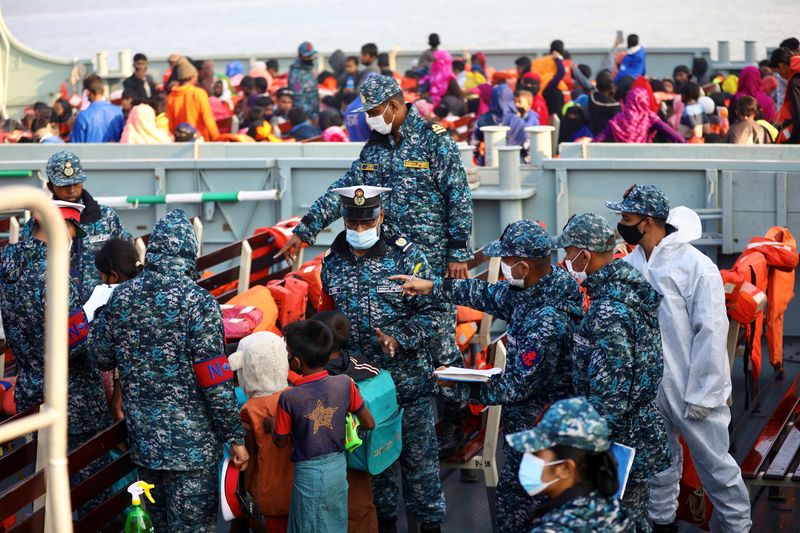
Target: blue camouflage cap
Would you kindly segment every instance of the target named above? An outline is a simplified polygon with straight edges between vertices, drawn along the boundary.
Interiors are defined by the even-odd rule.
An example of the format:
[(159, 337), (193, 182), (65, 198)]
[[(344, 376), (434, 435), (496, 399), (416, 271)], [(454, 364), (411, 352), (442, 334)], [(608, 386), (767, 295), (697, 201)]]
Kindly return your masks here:
[(616, 240), (614, 231), (604, 217), (590, 213), (580, 213), (572, 216), (564, 227), (561, 234), (552, 240), (552, 247), (556, 249), (571, 246), (595, 252), (607, 252), (613, 250)]
[(391, 76), (377, 75), (373, 75), (364, 80), (359, 87), (360, 96), (362, 101), (362, 106), (352, 111), (354, 113), (371, 110), (401, 92), (400, 84)]
[(48, 159), (46, 167), (46, 174), (50, 182), (55, 186), (66, 186), (85, 182), (87, 178), (83, 171), (80, 159), (75, 153), (68, 151), (61, 151), (54, 154)]
[(670, 204), (669, 200), (666, 196), (658, 187), (651, 185), (638, 185), (634, 184), (625, 191), (622, 202), (613, 202), (607, 201), (605, 206), (614, 211), (623, 212), (643, 215), (664, 220), (668, 218), (670, 208)]
[(593, 452), (603, 452), (610, 449), (609, 432), (607, 422), (595, 409), (585, 397), (576, 397), (558, 401), (552, 404), (543, 415), (540, 420), (532, 429), (507, 435), (506, 439), (509, 445), (519, 452), (535, 452), (553, 447), (558, 444)]
[(549, 256), (552, 249), (550, 236), (539, 223), (529, 220), (519, 220), (507, 226), (499, 239), (488, 244), (483, 250), (484, 256), (495, 257), (507, 257), (540, 258)]
[(298, 56), (305, 59), (311, 59), (317, 56), (317, 50), (314, 48), (312, 43), (308, 41), (303, 41), (298, 47)]

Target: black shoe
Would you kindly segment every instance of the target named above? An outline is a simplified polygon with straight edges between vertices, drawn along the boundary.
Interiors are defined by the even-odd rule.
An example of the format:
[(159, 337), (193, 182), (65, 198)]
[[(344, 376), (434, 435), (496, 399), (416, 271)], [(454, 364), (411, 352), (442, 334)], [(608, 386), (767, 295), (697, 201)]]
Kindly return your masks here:
[(438, 437), (439, 453), (440, 457), (447, 457), (456, 451), (460, 446), (464, 436), (462, 424), (463, 420), (463, 411), (459, 410), (449, 413), (446, 411), (443, 419), (440, 424), (440, 431)]
[(663, 524), (653, 523), (653, 533), (678, 533), (679, 529), (676, 521), (672, 521), (674, 522), (667, 524)]
[(420, 525), (420, 533), (441, 533), (441, 529), (439, 524), (438, 524), (430, 526)]
[(378, 529), (379, 533), (397, 533), (397, 529), (396, 525), (397, 517), (378, 517)]

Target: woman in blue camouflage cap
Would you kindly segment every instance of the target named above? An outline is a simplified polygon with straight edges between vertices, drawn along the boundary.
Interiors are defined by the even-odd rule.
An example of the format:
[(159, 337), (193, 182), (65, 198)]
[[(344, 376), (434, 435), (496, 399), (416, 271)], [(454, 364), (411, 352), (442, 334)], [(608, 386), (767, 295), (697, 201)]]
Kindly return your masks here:
[(616, 498), (619, 487), (616, 462), (610, 450), (607, 423), (584, 397), (576, 397), (555, 402), (545, 411), (537, 425), (529, 430), (506, 436), (510, 446), (523, 453), (519, 474), (520, 483), (531, 496), (544, 495), (542, 503), (535, 510), (531, 533), (561, 532), (588, 533), (597, 531), (610, 532), (622, 532), (632, 530), (632, 524)]

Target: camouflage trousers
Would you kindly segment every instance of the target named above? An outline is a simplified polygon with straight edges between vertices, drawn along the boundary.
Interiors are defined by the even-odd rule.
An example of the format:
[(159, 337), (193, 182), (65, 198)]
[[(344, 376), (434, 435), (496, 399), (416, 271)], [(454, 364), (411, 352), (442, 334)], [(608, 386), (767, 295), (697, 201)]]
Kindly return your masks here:
[[(445, 502), (441, 484), (438, 454), (438, 445), (435, 432), (434, 409), (430, 397), (424, 397), (416, 403), (404, 406), (402, 421), (402, 451), (398, 461), (402, 480), (403, 496), (406, 508), (411, 512), (419, 523), (426, 526), (432, 526), (443, 522), (445, 515)], [(395, 469), (397, 464), (372, 478), (373, 497), (379, 519), (396, 519), (399, 491)]]
[(630, 479), (627, 485), (621, 502), (622, 506), (628, 513), (637, 533), (650, 533), (652, 530), (652, 526), (649, 520), (647, 511), (650, 497), (650, 486), (649, 482), (634, 482)]
[(153, 522), (155, 533), (215, 533), (217, 524), (218, 492), (218, 475), (216, 465), (203, 470), (178, 471), (172, 470), (153, 470), (136, 465), (141, 479), (156, 486), (152, 491), (155, 504), (142, 500)]
[(522, 453), (516, 451), (506, 444), (503, 449), (504, 461), (496, 490), (496, 513), (495, 528), (498, 533), (516, 533), (530, 530), (535, 503), (519, 483), (518, 474)]

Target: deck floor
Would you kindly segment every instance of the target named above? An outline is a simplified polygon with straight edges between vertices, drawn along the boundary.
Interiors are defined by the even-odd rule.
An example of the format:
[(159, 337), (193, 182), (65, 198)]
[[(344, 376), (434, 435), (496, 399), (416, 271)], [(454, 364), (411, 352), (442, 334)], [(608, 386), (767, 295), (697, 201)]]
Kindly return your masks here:
[[(751, 448), (764, 426), (768, 418), (782, 398), (790, 384), (800, 373), (800, 339), (792, 339), (785, 342), (785, 375), (783, 381), (776, 381), (768, 360), (766, 344), (763, 351), (764, 363), (758, 385), (758, 396), (748, 412), (744, 411), (743, 396), (734, 394), (734, 403), (732, 412), (735, 458), (740, 464)], [(447, 515), (441, 531), (448, 533), (491, 533), (492, 529), (486, 492), (481, 474), (477, 483), (462, 483), (458, 472), (443, 471), (444, 487), (447, 504)], [(753, 528), (766, 531), (800, 532), (800, 489), (785, 489), (782, 494), (784, 501), (770, 501), (767, 488), (752, 490), (751, 496)], [(741, 358), (737, 358), (732, 373), (734, 391), (743, 391), (744, 381)], [(700, 532), (703, 530), (686, 523), (681, 523), (681, 532)], [(405, 519), (400, 520), (398, 531), (408, 531)], [(498, 452), (498, 461), (502, 462), (502, 452)]]

